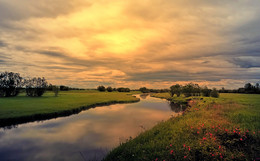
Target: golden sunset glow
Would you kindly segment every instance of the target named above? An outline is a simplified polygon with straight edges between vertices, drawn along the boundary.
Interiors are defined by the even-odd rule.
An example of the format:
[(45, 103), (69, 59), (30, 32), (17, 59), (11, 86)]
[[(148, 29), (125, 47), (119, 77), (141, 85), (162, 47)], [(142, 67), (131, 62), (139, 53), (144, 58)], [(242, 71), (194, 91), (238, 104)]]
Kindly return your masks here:
[(66, 85), (75, 87), (94, 88), (99, 85), (103, 84), (117, 87), (122, 86), (127, 86), (131, 88), (137, 88), (144, 86), (151, 88), (167, 88), (172, 84), (177, 83), (196, 82), (203, 85), (214, 86), (219, 88), (224, 86), (231, 87), (238, 87), (246, 82), (258, 82), (260, 73), (259, 20), (260, 2), (256, 0), (248, 1), (244, 0), (238, 1), (204, 1), (198, 0), (194, 1), (182, 0), (172, 1), (168, 0), (130, 1), (112, 1), (102, 0), (92, 1), (74, 0), (67, 2), (56, 0), (52, 1), (48, 0), (35, 1), (27, 0), (21, 4), (16, 0), (0, 0), (0, 59), (1, 71), (15, 71), (27, 76), (33, 75), (46, 77), (48, 81), (58, 85)]

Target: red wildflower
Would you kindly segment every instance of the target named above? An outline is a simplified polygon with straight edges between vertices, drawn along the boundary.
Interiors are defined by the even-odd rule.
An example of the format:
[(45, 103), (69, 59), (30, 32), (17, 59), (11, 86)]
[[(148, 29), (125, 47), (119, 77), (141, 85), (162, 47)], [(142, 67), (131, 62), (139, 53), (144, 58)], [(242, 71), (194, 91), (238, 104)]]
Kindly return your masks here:
[(184, 158), (187, 158), (187, 156), (184, 156)]
[(158, 158), (156, 158), (155, 161), (158, 161)]
[(188, 148), (189, 152), (191, 150), (189, 145)]
[(203, 136), (203, 140), (206, 140), (205, 136), (204, 138)]
[(221, 149), (221, 146), (219, 144), (219, 149)]
[(183, 147), (186, 147), (185, 143), (184, 145), (183, 143)]
[(170, 154), (173, 154), (174, 151), (172, 150), (171, 149)]
[(197, 134), (199, 134), (199, 131), (197, 131)]
[(214, 154), (211, 155), (214, 156)]
[(224, 156), (220, 156), (221, 160), (223, 157)]
[(240, 142), (241, 141), (244, 139), (240, 138)]
[(172, 144), (169, 145), (172, 147)]

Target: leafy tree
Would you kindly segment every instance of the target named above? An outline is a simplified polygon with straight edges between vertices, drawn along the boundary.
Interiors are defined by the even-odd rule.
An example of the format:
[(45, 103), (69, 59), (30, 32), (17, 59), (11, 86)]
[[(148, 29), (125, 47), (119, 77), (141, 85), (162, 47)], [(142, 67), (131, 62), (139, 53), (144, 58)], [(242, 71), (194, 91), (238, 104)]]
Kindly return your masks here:
[(198, 84), (192, 84), (193, 89), (192, 90), (192, 95), (195, 96), (200, 96), (201, 89)]
[(145, 87), (143, 87), (139, 89), (142, 93), (149, 93), (151, 91)]
[(106, 88), (105, 87), (101, 85), (102, 86), (99, 86), (97, 87), (98, 91), (102, 92), (106, 91)]
[(256, 88), (259, 89), (259, 83), (256, 83)]
[(17, 96), (19, 93), (20, 89), (23, 85), (23, 79), (20, 75), (19, 73), (7, 72), (2, 72), (4, 73), (0, 73), (0, 96), (4, 97), (8, 97)]
[(107, 86), (107, 91), (110, 92), (114, 91), (113, 90), (113, 88), (109, 86), (108, 88)]
[(173, 97), (175, 93), (176, 94), (178, 98), (180, 96), (182, 91), (182, 87), (178, 84), (175, 84), (177, 85), (174, 85), (170, 87), (170, 91), (171, 97)]
[(192, 96), (193, 92), (193, 85), (194, 84), (190, 83), (188, 84), (184, 86), (183, 85), (182, 91), (185, 96), (185, 97), (189, 97)]
[(210, 97), (211, 92), (210, 88), (209, 90), (207, 86), (205, 86), (201, 91), (203, 96), (208, 97)]
[(213, 89), (210, 94), (211, 98), (212, 97), (218, 98), (219, 96), (219, 94), (216, 88), (213, 88)]
[(39, 78), (34, 77), (34, 78), (26, 80), (25, 79), (26, 90), (27, 96), (35, 97), (39, 97), (43, 95), (45, 93), (46, 89), (48, 86), (48, 84), (45, 78), (43, 77), (44, 78), (37, 77)]

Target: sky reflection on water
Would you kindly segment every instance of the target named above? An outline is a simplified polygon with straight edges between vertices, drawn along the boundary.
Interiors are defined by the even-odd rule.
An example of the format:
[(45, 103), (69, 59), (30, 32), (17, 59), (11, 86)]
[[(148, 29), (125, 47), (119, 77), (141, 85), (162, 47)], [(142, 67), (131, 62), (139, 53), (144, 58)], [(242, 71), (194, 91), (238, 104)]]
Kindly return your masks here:
[(18, 128), (8, 129), (9, 130), (0, 129), (0, 155), (1, 161), (10, 160), (17, 160), (21, 161), (26, 160), (34, 160), (43, 161), (50, 160), (61, 161), (72, 160), (76, 161), (91, 160), (101, 160), (107, 152), (118, 145), (130, 137), (134, 137), (141, 133), (144, 129), (148, 129), (152, 127), (157, 123), (170, 117), (175, 114), (171, 109), (167, 101), (147, 96), (146, 98), (141, 97), (141, 102), (129, 104), (119, 104), (94, 108), (84, 111), (79, 114), (66, 117), (49, 120), (41, 122), (36, 122), (19, 125)]

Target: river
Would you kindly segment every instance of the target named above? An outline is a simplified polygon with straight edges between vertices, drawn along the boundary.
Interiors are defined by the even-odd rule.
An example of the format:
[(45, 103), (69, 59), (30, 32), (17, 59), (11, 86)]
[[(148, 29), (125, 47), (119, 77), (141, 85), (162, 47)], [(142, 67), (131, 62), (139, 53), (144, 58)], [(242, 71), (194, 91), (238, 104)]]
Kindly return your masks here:
[(0, 160), (3, 161), (54, 161), (78, 161), (101, 160), (110, 150), (131, 137), (134, 137), (146, 130), (151, 128), (159, 122), (166, 120), (173, 116), (177, 115), (178, 110), (174, 110), (175, 107), (171, 107), (168, 101), (144, 95), (143, 96), (137, 95), (140, 99), (140, 102), (128, 104), (118, 104), (93, 108), (82, 112), (78, 114), (39, 122), (33, 122), (19, 125), (15, 128), (8, 129), (0, 128)]

